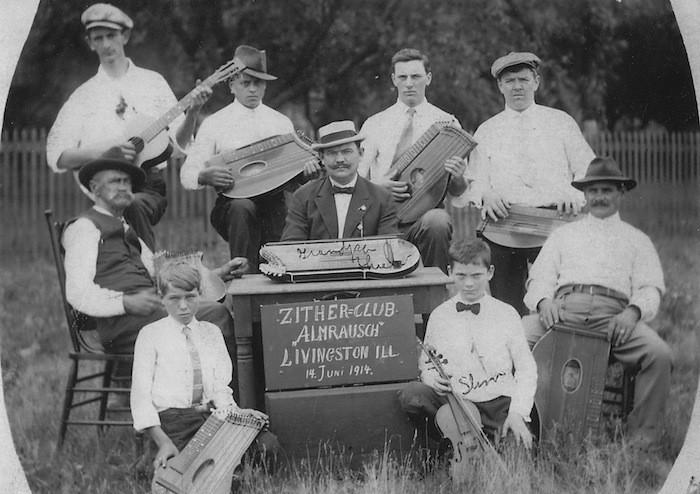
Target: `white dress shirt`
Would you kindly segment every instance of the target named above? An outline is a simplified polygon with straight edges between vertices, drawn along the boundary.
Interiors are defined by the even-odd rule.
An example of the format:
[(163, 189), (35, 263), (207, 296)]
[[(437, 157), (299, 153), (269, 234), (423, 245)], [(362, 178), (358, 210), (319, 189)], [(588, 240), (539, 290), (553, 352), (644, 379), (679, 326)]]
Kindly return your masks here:
[[(379, 182), (389, 171), (403, 130), (406, 122), (409, 107), (398, 100), (394, 105), (368, 118), (363, 125), (360, 132), (365, 138), (362, 142), (363, 154), (358, 170), (359, 175), (374, 182)], [(459, 121), (452, 115), (440, 109), (425, 100), (420, 104), (414, 107), (416, 111), (413, 117), (412, 145), (435, 123), (441, 121), (449, 122), (453, 126), (461, 128)], [(452, 204), (456, 207), (463, 207), (467, 201), (466, 193), (457, 198), (452, 198)], [(467, 177), (465, 171), (465, 182)]]
[(521, 113), (506, 107), (504, 111), (487, 120), (475, 132), (474, 137), (478, 144), (469, 158), (469, 175), (473, 180), (468, 194), (471, 201), (481, 207), (484, 192), (491, 189), (509, 202), (531, 206), (549, 206), (566, 199), (573, 200), (582, 205), (585, 201), (582, 193), (570, 185), (572, 181), (583, 177), (595, 155), (583, 136), (576, 122), (563, 111), (534, 103)]
[[(135, 66), (131, 60), (127, 58), (129, 66), (126, 73), (118, 78), (111, 78), (100, 65), (95, 75), (75, 90), (61, 109), (48, 135), (46, 144), (47, 162), (54, 172), (61, 173), (67, 171), (58, 167), (58, 160), (64, 151), (71, 148), (109, 147), (134, 136), (177, 104), (177, 100), (168, 84), (162, 76), (156, 72)], [(174, 157), (181, 156), (185, 151), (177, 144), (176, 133), (185, 118), (181, 113), (170, 125), (168, 129)], [(81, 186), (82, 190), (92, 198), (88, 190)]]
[[(62, 244), (65, 251), (64, 263), (66, 274), (66, 298), (73, 308), (85, 314), (95, 317), (111, 317), (125, 314), (123, 303), (123, 293), (101, 287), (94, 282), (97, 270), (98, 251), (101, 235), (99, 230), (92, 221), (86, 218), (79, 218), (68, 226), (63, 233)], [(139, 239), (141, 246), (141, 259), (149, 273), (153, 277), (153, 254), (143, 241)], [(95, 210), (107, 215), (113, 216), (110, 212), (98, 206), (93, 206)], [(128, 224), (124, 224), (126, 228), (130, 228)]]
[[(469, 311), (457, 312), (456, 303), (464, 300), (458, 295), (438, 306), (431, 314), (426, 328), (425, 344), (435, 349), (447, 362), (443, 363), (446, 372), (452, 375), (451, 383), (454, 391), (464, 398), (474, 402), (485, 402), (504, 395), (511, 398), (510, 411), (520, 414), (527, 422), (533, 405), (537, 381), (537, 367), (525, 338), (520, 316), (513, 307), (486, 294), (480, 301), (480, 313), (476, 315)], [(419, 365), (422, 381), (430, 386), (434, 383), (437, 373), (425, 354), (421, 354)]]
[[(338, 238), (343, 238), (343, 233), (346, 220), (347, 214), (352, 197), (352, 194), (341, 193), (339, 194), (334, 194), (334, 198), (338, 223)], [(348, 187), (355, 187), (357, 180), (357, 174), (349, 184), (341, 185), (333, 179), (329, 177), (331, 185), (334, 186), (343, 188)]]
[[(147, 325), (139, 332), (135, 345), (131, 393), (131, 410), (135, 429), (139, 431), (160, 424), (158, 412), (171, 408), (188, 408), (196, 404), (192, 404), (193, 386), (193, 369), (186, 338), (182, 330), (183, 324), (168, 316), (162, 319)], [(203, 395), (203, 403), (213, 401), (216, 408), (235, 404), (229, 384), (232, 378), (233, 367), (220, 329), (211, 323), (194, 319), (186, 325), (191, 329), (192, 338), (199, 354), (202, 373)]]
[(559, 287), (570, 284), (583, 284), (598, 285), (622, 292), (629, 298), (629, 304), (639, 307), (643, 321), (652, 320), (658, 310), (661, 295), (665, 290), (663, 274), (659, 258), (653, 244), (647, 235), (620, 219), (619, 213), (601, 220), (589, 214), (585, 218), (562, 226), (554, 230), (542, 248), (530, 271), (524, 302), (533, 312), (543, 298), (553, 299), (556, 291)]
[(261, 103), (254, 109), (249, 109), (234, 99), (232, 103), (205, 119), (202, 123), (180, 172), (180, 178), (184, 189), (195, 190), (202, 187), (198, 181), (199, 173), (206, 168), (205, 162), (210, 158), (224, 151), (235, 150), (261, 140), (278, 135), (294, 133), (294, 126), (290, 119), (284, 115)]

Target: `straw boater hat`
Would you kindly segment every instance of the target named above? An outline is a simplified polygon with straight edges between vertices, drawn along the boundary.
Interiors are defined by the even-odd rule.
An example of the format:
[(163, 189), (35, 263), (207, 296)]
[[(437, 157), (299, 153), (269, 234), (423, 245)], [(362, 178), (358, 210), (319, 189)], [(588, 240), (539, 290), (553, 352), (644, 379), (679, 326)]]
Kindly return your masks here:
[(133, 22), (131, 18), (121, 10), (113, 5), (102, 3), (98, 3), (87, 8), (83, 13), (81, 17), (81, 21), (84, 26), (86, 31), (96, 27), (103, 27), (116, 30), (133, 29)]
[(319, 129), (319, 142), (311, 146), (315, 150), (319, 150), (340, 145), (351, 142), (355, 142), (363, 140), (364, 136), (359, 135), (355, 129), (355, 125), (353, 121), (341, 121), (333, 122), (324, 126)]
[(635, 188), (637, 184), (636, 180), (623, 175), (618, 165), (614, 159), (609, 157), (600, 158), (596, 157), (589, 165), (585, 176), (581, 179), (572, 182), (571, 185), (579, 190), (584, 190), (586, 186), (594, 182), (604, 181), (609, 182), (613, 182), (621, 184), (625, 190), (629, 191)]
[(498, 79), (501, 73), (507, 68), (521, 65), (525, 65), (537, 70), (541, 63), (540, 58), (529, 52), (511, 52), (507, 55), (499, 58), (492, 64), (491, 73), (494, 78)]
[(123, 155), (121, 151), (118, 147), (112, 147), (100, 157), (81, 166), (78, 176), (80, 183), (87, 189), (91, 188), (89, 186), (90, 181), (96, 173), (105, 170), (116, 170), (124, 172), (130, 175), (132, 183), (132, 192), (137, 192), (144, 184), (146, 180), (145, 172), (139, 167), (123, 159)]
[(240, 45), (235, 51), (234, 58), (238, 58), (246, 67), (242, 72), (252, 76), (267, 81), (276, 80), (276, 77), (267, 73), (266, 52), (247, 45)]

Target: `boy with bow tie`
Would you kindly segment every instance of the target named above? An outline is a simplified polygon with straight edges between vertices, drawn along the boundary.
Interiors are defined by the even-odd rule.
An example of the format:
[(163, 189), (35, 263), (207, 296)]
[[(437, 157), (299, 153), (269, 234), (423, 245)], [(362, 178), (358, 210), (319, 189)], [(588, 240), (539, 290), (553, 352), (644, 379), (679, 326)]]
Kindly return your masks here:
[(331, 123), (319, 129), (319, 142), (313, 146), (319, 153), (328, 176), (311, 181), (297, 190), (289, 203), (285, 226), (282, 236), (282, 241), (299, 240), (318, 240), (372, 236), (399, 233), (396, 205), (388, 191), (359, 176), (357, 170), (363, 153), (359, 143), (364, 137), (356, 133), (353, 121), (340, 121)]
[(490, 296), (485, 292), (494, 273), (489, 246), (481, 240), (472, 241), (458, 240), (452, 242), (449, 250), (450, 264), (448, 272), (454, 282), (457, 294), (434, 310), (429, 319), (424, 341), (426, 346), (435, 350), (450, 379), (441, 378), (428, 357), (422, 353), (419, 362), (420, 382), (412, 382), (399, 392), (399, 400), (404, 411), (418, 424), (429, 419), (428, 430), (430, 435), (439, 440), (434, 421), (439, 408), (448, 406), (447, 393), (453, 393), (465, 401), (489, 438), (494, 438), (500, 430), (503, 437), (511, 430), (516, 439), (529, 449), (532, 444), (532, 436), (526, 424), (530, 419), (537, 382), (536, 364), (529, 349), (519, 315), (513, 307)]

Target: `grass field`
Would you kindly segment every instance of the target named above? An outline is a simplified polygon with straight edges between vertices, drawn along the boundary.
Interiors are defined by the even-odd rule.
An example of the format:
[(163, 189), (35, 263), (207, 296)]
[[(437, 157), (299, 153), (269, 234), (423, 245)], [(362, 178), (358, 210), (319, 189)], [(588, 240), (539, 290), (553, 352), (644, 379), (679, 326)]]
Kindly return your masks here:
[[(681, 447), (689, 421), (698, 379), (700, 343), (700, 240), (696, 237), (654, 239), (664, 267), (668, 289), (659, 314), (653, 324), (674, 350), (676, 359), (661, 451), (653, 454), (636, 454), (622, 442), (593, 440), (573, 451), (551, 446), (542, 448), (534, 458), (515, 447), (506, 447), (502, 455), (508, 468), (502, 472), (493, 461), (484, 460), (476, 463), (466, 485), (455, 486), (444, 469), (425, 461), (386, 457), (379, 454), (360, 469), (348, 469), (348, 459), (336, 453), (296, 467), (283, 468), (273, 473), (247, 468), (243, 474), (243, 492), (266, 493), (438, 493), (463, 492), (496, 493), (646, 493), (658, 490)], [(133, 480), (129, 468), (135, 458), (132, 432), (124, 428), (111, 430), (100, 439), (93, 428), (70, 429), (63, 450), (56, 453), (55, 444), (68, 364), (69, 341), (60, 303), (59, 290), (52, 262), (44, 259), (30, 260), (20, 258), (5, 260), (0, 268), (0, 338), (5, 399), (16, 448), (33, 492), (44, 493), (148, 493), (148, 486)], [(207, 257), (220, 258), (225, 252), (219, 244)]]

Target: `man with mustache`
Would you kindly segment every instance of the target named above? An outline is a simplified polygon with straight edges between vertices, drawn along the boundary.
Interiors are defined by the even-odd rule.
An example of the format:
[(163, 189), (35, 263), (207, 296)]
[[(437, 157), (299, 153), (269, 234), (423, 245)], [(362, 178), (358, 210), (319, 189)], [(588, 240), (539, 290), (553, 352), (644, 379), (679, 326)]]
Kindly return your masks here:
[[(390, 171), (392, 164), (398, 159), (435, 123), (441, 121), (449, 122), (453, 126), (462, 128), (456, 118), (428, 102), (425, 93), (433, 78), (428, 57), (416, 49), (399, 50), (392, 58), (392, 83), (396, 87), (398, 96), (396, 104), (367, 119), (359, 133), (365, 137), (362, 146), (364, 154), (359, 167), (359, 175), (387, 189), (398, 203), (407, 200), (412, 194), (405, 177), (396, 177)], [(418, 220), (412, 223), (400, 223), (399, 227), (405, 239), (416, 245), (426, 267), (437, 266), (446, 273), (450, 260), (448, 252), (452, 234), (452, 223), (449, 215), (441, 205), (428, 211)], [(467, 201), (466, 162), (457, 155), (439, 164), (450, 176), (448, 191), (454, 206), (463, 207)]]
[(390, 193), (384, 188), (358, 176), (357, 171), (362, 154), (360, 144), (364, 136), (356, 134), (354, 122), (350, 121), (338, 121), (319, 128), (319, 142), (312, 147), (319, 152), (327, 173), (327, 177), (319, 178), (306, 184), (296, 191), (291, 199), (282, 240), (305, 240), (346, 238), (393, 234), (398, 234), (398, 220), (396, 214), (396, 207)]
[(612, 345), (612, 355), (625, 366), (640, 368), (635, 381), (634, 407), (627, 419), (627, 433), (632, 443), (643, 448), (655, 448), (661, 436), (665, 405), (669, 394), (672, 357), (670, 348), (647, 323), (656, 315), (665, 286), (659, 257), (649, 237), (619, 218), (619, 207), (626, 193), (636, 187), (636, 181), (624, 176), (613, 158), (594, 158), (585, 176), (571, 184), (583, 192), (590, 212), (584, 219), (569, 223), (554, 230), (543, 246), (530, 271), (524, 303), (538, 314), (523, 317), (527, 340), (532, 347), (551, 326), (592, 329), (606, 332)]
[[(478, 145), (470, 156), (469, 165), (472, 181), (468, 198), (481, 209), (482, 218), (489, 217), (494, 221), (507, 216), (511, 204), (535, 207), (555, 208), (561, 212), (578, 213), (584, 202), (583, 194), (571, 186), (570, 182), (583, 176), (588, 165), (595, 156), (572, 117), (560, 110), (536, 104), (535, 96), (541, 81), (538, 71), (541, 61), (536, 55), (526, 52), (512, 52), (494, 61), (491, 72), (505, 101), (505, 109), (480, 125), (474, 135)], [(513, 306), (523, 315), (528, 313), (522, 301), (528, 265), (537, 255), (539, 249), (513, 249), (496, 244), (487, 240), (492, 250), (495, 273), (490, 286), (493, 296)]]
[[(181, 183), (185, 189), (194, 190), (209, 186), (221, 191), (229, 189), (235, 185), (233, 172), (224, 166), (213, 166), (206, 163), (211, 157), (224, 151), (235, 150), (270, 137), (293, 133), (294, 127), (291, 119), (262, 103), (268, 82), (278, 78), (267, 73), (266, 52), (247, 45), (240, 45), (233, 54), (247, 67), (227, 82), (235, 99), (232, 103), (207, 118), (202, 124), (197, 134), (193, 147), (181, 169)], [(268, 242), (279, 241), (285, 225), (286, 208), (283, 190), (246, 199), (235, 199), (219, 194), (210, 217), (211, 223), (221, 237), (229, 243), (231, 258), (244, 257), (248, 259), (248, 267), (253, 272), (258, 272), (260, 246)], [(303, 168), (303, 180), (314, 178), (320, 173), (320, 165), (314, 161), (305, 164)]]
[[(153, 274), (153, 254), (124, 218), (124, 212), (134, 200), (134, 191), (138, 192), (147, 180), (142, 169), (123, 159), (121, 149), (114, 147), (103, 156), (84, 165), (79, 172), (80, 183), (94, 196), (94, 206), (66, 225), (61, 241), (65, 250), (66, 298), (73, 308), (96, 319), (98, 336), (105, 350), (110, 353), (132, 353), (137, 335), (142, 327), (163, 317), (167, 314), (156, 292)], [(236, 356), (233, 323), (230, 313), (224, 305), (210, 300), (200, 306), (196, 318), (214, 323), (221, 329), (232, 358)], [(217, 269), (202, 275), (213, 273), (225, 281), (241, 275), (248, 262), (243, 258), (235, 258)]]
[[(136, 124), (146, 125), (164, 114), (177, 104), (177, 100), (165, 79), (156, 72), (138, 67), (126, 56), (125, 51), (133, 26), (133, 20), (121, 10), (109, 4), (99, 3), (91, 6), (82, 13), (81, 20), (86, 30), (85, 39), (91, 51), (96, 53), (100, 62), (96, 75), (80, 86), (62, 107), (47, 137), (47, 164), (58, 174), (72, 169), (77, 176), (78, 170), (86, 163), (97, 158), (114, 146), (118, 146), (124, 160), (132, 162), (136, 156), (136, 146), (126, 139), (134, 137)], [(166, 185), (161, 173), (162, 164), (148, 169), (146, 182), (124, 213), (127, 220), (150, 249), (156, 248), (153, 229), (167, 208)], [(171, 124), (168, 131), (173, 156), (182, 156), (191, 139), (199, 112), (212, 93), (212, 89), (202, 86), (193, 90), (194, 101), (184, 116), (180, 115)], [(81, 190), (92, 199), (91, 193), (82, 185)]]

